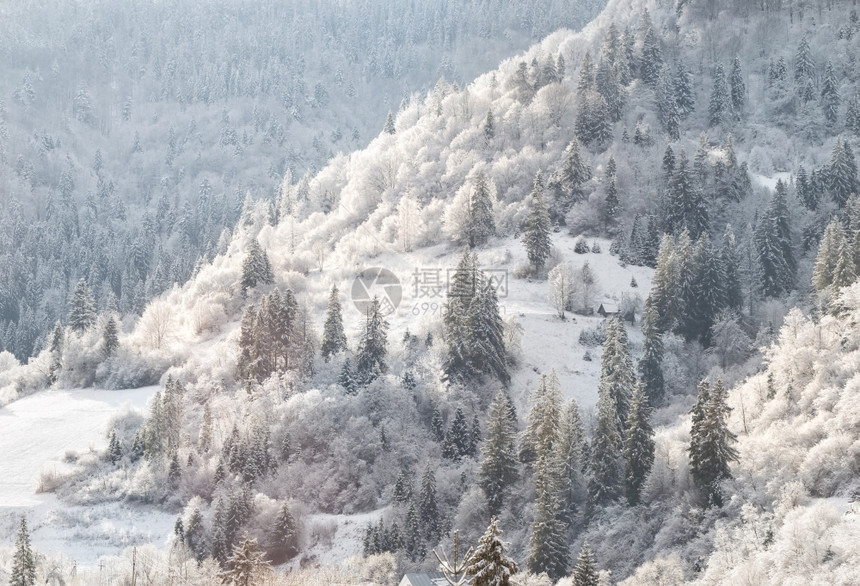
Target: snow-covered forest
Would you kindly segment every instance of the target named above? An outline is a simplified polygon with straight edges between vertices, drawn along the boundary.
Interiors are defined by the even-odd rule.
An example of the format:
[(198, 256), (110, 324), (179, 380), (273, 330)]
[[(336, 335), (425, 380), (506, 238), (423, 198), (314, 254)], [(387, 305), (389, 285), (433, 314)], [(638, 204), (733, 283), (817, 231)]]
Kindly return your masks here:
[(40, 397), (56, 397), (57, 418), (74, 417), (77, 393), (102, 410), (108, 393), (128, 393), (129, 404), (101, 417), (89, 447), (71, 434), (94, 434), (91, 425), (33, 431), (56, 451), (11, 449), (0, 469), (36, 473), (30, 457), (52, 463), (0, 497), (17, 500), (0, 517), (0, 577), (17, 586), (50, 580), (207, 584), (399, 584), (403, 575), (440, 571), (454, 585), (855, 584), (860, 577), (856, 529), (860, 483), (860, 399), (856, 365), (860, 351), (860, 190), (855, 155), (860, 141), (860, 20), (854, 0), (613, 0), (597, 2), (318, 3), (212, 3), (207, 13), (175, 3), (119, 6), (53, 2), (31, 13), (4, 7), (14, 24), (1, 42), (8, 61), (0, 120), (3, 212), (0, 383), (0, 412), (29, 422)]

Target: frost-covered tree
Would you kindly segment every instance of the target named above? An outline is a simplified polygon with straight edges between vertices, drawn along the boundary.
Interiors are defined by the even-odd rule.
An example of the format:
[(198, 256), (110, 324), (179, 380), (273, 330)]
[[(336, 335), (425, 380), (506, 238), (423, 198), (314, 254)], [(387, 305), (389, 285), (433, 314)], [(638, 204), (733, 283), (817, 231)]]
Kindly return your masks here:
[(724, 122), (729, 109), (731, 105), (729, 91), (725, 76), (725, 73), (722, 65), (717, 65), (713, 78), (713, 85), (709, 105), (708, 113), (709, 127), (717, 126)]
[(549, 460), (555, 443), (558, 439), (560, 431), (562, 402), (560, 384), (556, 374), (553, 370), (549, 376), (542, 375), (538, 387), (530, 398), (532, 406), (527, 418), (528, 423), (522, 435), (520, 443), (519, 458), (521, 462), (532, 463), (544, 456)]
[(487, 499), (488, 507), (491, 515), (496, 515), (501, 512), (505, 497), (518, 477), (515, 442), (516, 436), (516, 425), (511, 420), (508, 399), (504, 393), (499, 391), (490, 406), (487, 424), (486, 438), (481, 449), (481, 463), (479, 471), (479, 483)]
[(396, 134), (395, 119), (393, 114), (390, 110), (387, 115), (386, 121), (384, 127), (383, 132), (387, 134), (392, 135)]
[(702, 193), (693, 180), (686, 153), (683, 149), (677, 156), (675, 169), (669, 184), (669, 198), (668, 207), (665, 211), (667, 228), (674, 234), (678, 234), (685, 229), (689, 231), (692, 239), (709, 230), (709, 222), (707, 204)]
[(674, 141), (679, 139), (679, 135), (680, 111), (679, 110), (676, 90), (674, 86), (674, 81), (668, 69), (664, 68), (660, 75), (655, 93), (658, 116), (670, 140)]
[(637, 384), (632, 395), (627, 420), (624, 442), (625, 476), (625, 490), (628, 501), (632, 506), (639, 503), (642, 488), (654, 462), (654, 456), (655, 444), (653, 438), (654, 433), (650, 423), (650, 406), (641, 386)]
[(656, 309), (652, 306), (646, 306), (643, 318), (642, 332), (643, 336), (643, 354), (638, 364), (638, 369), (644, 393), (650, 406), (657, 406), (662, 402), (665, 390), (665, 386), (662, 366), (663, 356), (663, 349), (662, 334), (657, 328), (658, 315)]
[(815, 78), (816, 70), (815, 64), (811, 54), (811, 50), (809, 42), (804, 34), (798, 46), (795, 57), (795, 65), (794, 76), (799, 87), (803, 87), (808, 82)]
[(50, 337), (49, 351), (51, 358), (48, 374), (48, 380), (49, 384), (54, 384), (57, 380), (60, 371), (62, 367), (62, 361), (64, 337), (64, 330), (60, 322), (57, 321)]
[(599, 393), (604, 393), (610, 395), (617, 420), (616, 425), (619, 433), (622, 437), (626, 424), (630, 399), (635, 385), (636, 379), (629, 351), (627, 334), (623, 324), (620, 319), (613, 317), (608, 320), (606, 326), (606, 332), (601, 359), (601, 371), (599, 383)]
[(796, 264), (792, 243), (789, 214), (784, 191), (779, 189), (774, 192), (769, 207), (760, 219), (755, 231), (754, 240), (758, 263), (761, 269), (761, 291), (764, 296), (777, 296), (785, 292), (790, 291), (794, 284)]
[(851, 195), (860, 193), (860, 183), (858, 179), (857, 165), (851, 146), (839, 136), (833, 148), (829, 170), (829, 189), (834, 200), (841, 208), (845, 205)]
[(356, 370), (359, 377), (365, 383), (371, 381), (388, 370), (386, 362), (387, 352), (387, 337), (388, 323), (382, 315), (379, 298), (375, 295), (367, 310), (364, 329), (358, 347), (357, 366)]
[(572, 305), (574, 286), (574, 278), (573, 271), (568, 263), (560, 263), (548, 273), (549, 295), (549, 300), (560, 319), (565, 319), (565, 311), (570, 309)]
[(509, 586), (511, 582), (511, 576), (517, 573), (519, 569), (515, 561), (507, 555), (507, 545), (501, 541), (501, 531), (498, 526), (498, 519), (493, 515), (489, 526), (484, 534), (480, 539), (477, 547), (470, 558), (466, 570), (466, 576), (471, 577), (473, 586)]
[(466, 230), (470, 248), (479, 247), (486, 243), (489, 238), (495, 234), (495, 224), (492, 199), (489, 185), (489, 181), (483, 172), (478, 172), (475, 177), (470, 197), (469, 214)]
[(590, 445), (588, 492), (593, 504), (606, 504), (621, 495), (622, 483), (620, 460), (622, 444), (618, 429), (618, 418), (616, 404), (607, 386), (600, 385), (598, 393), (597, 415)]
[(36, 578), (36, 554), (31, 548), (29, 531), (27, 524), (26, 517), (22, 516), (20, 520), (16, 537), (9, 582), (9, 586), (34, 586)]
[(72, 331), (81, 334), (95, 324), (96, 318), (95, 305), (89, 287), (83, 278), (78, 281), (74, 291), (68, 318), (68, 324)]
[(816, 290), (822, 291), (833, 284), (836, 267), (840, 257), (840, 253), (845, 247), (846, 235), (841, 221), (836, 217), (827, 226), (820, 241), (813, 272), (812, 283)]
[(834, 126), (837, 122), (840, 103), (840, 97), (838, 83), (834, 72), (832, 63), (828, 61), (825, 66), (825, 70), (821, 87), (821, 103), (826, 123), (830, 126)]
[(422, 478), (420, 492), (418, 496), (418, 514), (424, 537), (431, 543), (437, 542), (441, 535), (440, 517), (436, 497), (436, 480), (434, 472), (429, 463), (425, 468)]
[(102, 336), (102, 353), (105, 358), (112, 356), (115, 353), (119, 346), (118, 329), (116, 321), (114, 317), (110, 316), (105, 324)]
[(267, 553), (276, 561), (285, 561), (294, 557), (298, 552), (298, 541), (299, 535), (297, 523), (288, 505), (285, 502), (280, 508), (271, 529), (271, 541), (275, 547)]
[(675, 74), (674, 81), (674, 88), (677, 110), (680, 118), (685, 119), (695, 110), (695, 95), (693, 91), (689, 73), (686, 68), (683, 61), (679, 61)]
[(547, 207), (544, 198), (544, 189), (542, 176), (539, 171), (535, 177), (532, 192), (530, 197), (531, 207), (524, 226), (522, 239), (530, 262), (538, 273), (542, 270), (551, 252), (551, 223)]
[(570, 142), (565, 150), (564, 160), (552, 183), (555, 187), (556, 192), (553, 210), (556, 215), (563, 216), (575, 202), (581, 201), (584, 196), (583, 186), (591, 179), (591, 168), (583, 158), (578, 140), (574, 139)]
[(741, 68), (740, 58), (737, 55), (734, 59), (730, 76), (731, 106), (735, 116), (740, 119), (746, 99), (746, 86)]
[(234, 546), (233, 551), (227, 561), (227, 569), (221, 573), (222, 584), (230, 586), (251, 586), (257, 584), (268, 567), (264, 552), (260, 550), (256, 539), (250, 538), (246, 532), (239, 543)]
[(585, 542), (582, 547), (573, 571), (573, 586), (599, 586), (601, 582), (596, 563), (595, 557), (589, 543)]
[(738, 454), (733, 445), (737, 437), (729, 430), (726, 419), (729, 411), (726, 401), (727, 392), (719, 379), (712, 387), (706, 380), (699, 384), (697, 401), (692, 410), (692, 425), (690, 435), (689, 459), (691, 475), (696, 485), (701, 491), (710, 505), (722, 506), (720, 482), (731, 477), (730, 462), (738, 460)]
[(643, 42), (640, 71), (643, 81), (653, 87), (657, 84), (664, 62), (660, 41), (653, 27), (649, 26), (645, 34)]
[(558, 439), (553, 448), (556, 468), (559, 476), (559, 492), (560, 516), (566, 523), (570, 524), (584, 494), (584, 482), (582, 474), (584, 466), (585, 440), (585, 431), (580, 415), (578, 406), (575, 400), (570, 400), (561, 417)]
[(558, 580), (568, 572), (568, 554), (566, 545), (565, 524), (561, 518), (560, 503), (558, 498), (560, 490), (559, 483), (559, 472), (556, 461), (551, 454), (540, 454), (535, 466), (535, 510), (529, 538), (527, 566), (530, 572), (537, 574), (544, 572), (553, 580)]
[(490, 108), (482, 124), (482, 130), (484, 137), (485, 141), (489, 146), (492, 142), (495, 137), (495, 121), (493, 113), (492, 108)]
[(253, 238), (248, 245), (248, 249), (242, 264), (242, 270), (240, 284), (243, 295), (250, 289), (255, 287), (260, 284), (270, 284), (274, 282), (274, 277), (269, 259), (266, 253), (260, 246), (256, 238)]
[(347, 349), (347, 341), (343, 326), (342, 311), (337, 285), (333, 285), (330, 293), (324, 326), (322, 343), (320, 351), (321, 355), (326, 362), (334, 355)]

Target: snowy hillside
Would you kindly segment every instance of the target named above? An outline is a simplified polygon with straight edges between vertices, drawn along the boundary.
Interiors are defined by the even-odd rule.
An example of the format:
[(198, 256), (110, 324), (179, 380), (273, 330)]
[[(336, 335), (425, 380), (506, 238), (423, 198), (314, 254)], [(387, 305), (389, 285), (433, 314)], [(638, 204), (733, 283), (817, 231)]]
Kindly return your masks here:
[[(84, 386), (97, 382), (120, 388), (159, 382), (142, 418), (128, 418), (108, 432), (107, 447), (57, 490), (62, 500), (159, 511), (175, 520), (153, 539), (157, 571), (166, 577), (178, 563), (194, 583), (206, 583), (220, 568), (236, 577), (245, 559), (262, 575), (265, 555), (278, 583), (396, 583), (404, 572), (436, 570), (434, 551), (449, 550), (455, 529), (464, 543), (481, 546), (472, 569), (496, 547), (501, 526), (520, 584), (850, 584), (856, 575), (856, 494), (859, 489), (855, 323), (860, 317), (860, 198), (855, 157), (860, 118), (855, 48), (860, 22), (849, 1), (805, 5), (706, 1), (610, 0), (601, 14), (580, 32), (562, 30), (463, 87), (441, 81), (424, 96), (412, 95), (364, 149), (336, 156), (313, 176), (283, 178), (276, 200), (246, 197), (238, 223), (188, 280), (149, 302), (139, 319), (118, 324), (112, 312), (95, 313), (84, 284), (76, 292), (68, 327), (57, 326), (46, 349), (25, 367), (0, 354), (0, 402), (40, 385)], [(128, 577), (128, 551), (111, 567)]]

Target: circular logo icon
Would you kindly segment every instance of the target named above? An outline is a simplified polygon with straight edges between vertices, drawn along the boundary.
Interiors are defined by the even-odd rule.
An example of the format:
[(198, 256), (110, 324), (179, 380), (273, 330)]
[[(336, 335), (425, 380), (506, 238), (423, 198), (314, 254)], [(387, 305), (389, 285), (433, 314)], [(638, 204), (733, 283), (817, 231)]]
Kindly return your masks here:
[(366, 268), (358, 274), (352, 284), (351, 297), (355, 306), (362, 314), (366, 314), (371, 305), (373, 298), (378, 297), (382, 315), (388, 315), (395, 311), (402, 299), (402, 288), (399, 280), (394, 273), (387, 269), (379, 267)]

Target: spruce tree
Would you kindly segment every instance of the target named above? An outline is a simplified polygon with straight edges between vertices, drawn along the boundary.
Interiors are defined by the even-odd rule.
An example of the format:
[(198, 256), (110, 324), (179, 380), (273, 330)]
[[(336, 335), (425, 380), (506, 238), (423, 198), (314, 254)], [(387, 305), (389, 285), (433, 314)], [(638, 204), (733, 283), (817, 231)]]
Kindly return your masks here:
[(659, 40), (653, 27), (649, 26), (644, 37), (642, 52), (641, 75), (644, 82), (653, 87), (657, 84), (664, 62)]
[(725, 73), (722, 65), (717, 65), (714, 75), (712, 91), (710, 99), (708, 112), (709, 116), (709, 127), (717, 126), (724, 122), (730, 103), (729, 89), (726, 82)]
[(382, 316), (379, 298), (375, 295), (367, 310), (364, 330), (358, 348), (357, 371), (358, 376), (363, 384), (374, 380), (378, 375), (386, 373), (388, 368), (385, 361), (387, 354), (387, 337), (388, 323)]
[(14, 548), (9, 585), (12, 586), (34, 586), (36, 578), (36, 556), (30, 545), (30, 537), (27, 525), (26, 517), (22, 516), (20, 520)]
[(689, 74), (683, 62), (679, 61), (675, 75), (674, 82), (675, 99), (677, 107), (677, 111), (681, 119), (687, 118), (695, 109), (695, 95), (693, 91)]
[(584, 196), (583, 186), (591, 177), (591, 169), (582, 157), (579, 142), (574, 138), (565, 149), (565, 157), (556, 182), (558, 189), (558, 213), (562, 215), (568, 211), (573, 204), (581, 200)]
[(225, 586), (253, 586), (259, 583), (260, 577), (267, 567), (269, 562), (265, 560), (265, 553), (260, 550), (256, 539), (251, 539), (246, 532), (238, 544), (234, 546), (232, 553), (226, 561), (227, 568), (220, 574), (222, 582)]
[(491, 282), (486, 278), (483, 272), (479, 271), (476, 276), (477, 282), (477, 289), (475, 297), (469, 307), (467, 322), (468, 348), (469, 359), (474, 369), (481, 373), (494, 376), (502, 383), (506, 385), (511, 380), (507, 368), (507, 352), (504, 339), (504, 324), (502, 320), (495, 288)]
[(508, 586), (512, 584), (511, 576), (517, 573), (519, 569), (515, 561), (507, 556), (507, 545), (501, 541), (501, 531), (498, 526), (498, 520), (494, 514), (487, 530), (480, 539), (477, 547), (470, 558), (465, 572), (466, 576), (470, 577), (472, 586)]
[(709, 505), (722, 506), (722, 494), (720, 488), (720, 481), (731, 478), (730, 463), (738, 460), (738, 454), (733, 445), (737, 438), (728, 428), (726, 419), (730, 410), (726, 404), (727, 393), (720, 379), (711, 387), (705, 380), (700, 383), (697, 401), (691, 412), (692, 416), (691, 438), (689, 452), (691, 474), (695, 483), (705, 496)]
[(813, 272), (812, 284), (816, 290), (821, 291), (831, 286), (834, 281), (834, 276), (840, 252), (845, 246), (846, 235), (841, 221), (836, 217), (826, 228), (820, 241)]
[(858, 180), (857, 164), (850, 145), (839, 136), (832, 151), (829, 173), (829, 189), (834, 200), (841, 208), (845, 205), (851, 195), (860, 193), (860, 184)]
[(57, 321), (50, 337), (49, 351), (51, 356), (51, 361), (48, 373), (48, 380), (49, 384), (54, 384), (57, 380), (58, 374), (62, 367), (62, 357), (63, 351), (64, 331), (61, 323)]
[(798, 83), (798, 87), (802, 87), (808, 82), (815, 78), (815, 64), (812, 58), (810, 46), (808, 40), (804, 34), (801, 40), (795, 56), (795, 79)]
[(588, 543), (584, 542), (573, 571), (573, 586), (600, 586), (600, 579), (594, 555)]
[(110, 316), (105, 324), (102, 337), (102, 355), (107, 358), (113, 355), (119, 346), (118, 331), (116, 320), (113, 316)]
[(393, 113), (390, 110), (387, 115), (386, 122), (383, 131), (387, 134), (393, 135), (396, 133), (395, 120)]
[(606, 327), (606, 332), (601, 359), (601, 371), (599, 383), (600, 393), (608, 393), (611, 398), (617, 418), (616, 424), (619, 434), (623, 435), (626, 423), (629, 403), (636, 380), (632, 362), (629, 352), (627, 335), (623, 323), (616, 316), (608, 320)]
[(674, 242), (669, 234), (664, 234), (662, 238), (657, 259), (655, 272), (652, 281), (652, 287), (646, 303), (646, 307), (653, 307), (656, 314), (656, 327), (658, 331), (663, 332), (669, 331), (674, 323), (678, 304), (677, 290), (678, 284), (678, 268)]
[(339, 296), (339, 292), (337, 286), (333, 285), (330, 293), (323, 333), (323, 338), (321, 348), (321, 354), (326, 362), (334, 355), (347, 349), (347, 341), (343, 326), (342, 311)]
[(414, 500), (409, 505), (405, 521), (404, 532), (404, 549), (410, 560), (414, 562), (424, 557), (423, 547), (423, 543), (421, 534), (418, 513), (417, 515)]
[(470, 248), (479, 247), (486, 243), (490, 236), (495, 235), (495, 222), (492, 207), (492, 199), (487, 177), (482, 171), (475, 176), (473, 188), (471, 193), (467, 231)]
[(501, 513), (506, 495), (518, 478), (515, 443), (516, 431), (515, 424), (511, 422), (507, 398), (503, 392), (499, 391), (490, 406), (487, 424), (487, 436), (481, 450), (481, 462), (479, 472), (479, 484), (487, 498), (488, 508), (491, 515), (497, 515)]
[(492, 142), (495, 137), (495, 122), (493, 112), (491, 107), (488, 111), (486, 116), (482, 125), (482, 129), (485, 140), (487, 144), (493, 143)]
[(736, 56), (733, 62), (730, 78), (731, 96), (731, 104), (733, 112), (737, 118), (741, 118), (746, 96), (746, 88), (741, 69), (740, 59)]
[(740, 310), (743, 304), (743, 297), (740, 273), (741, 258), (737, 248), (736, 239), (731, 227), (727, 223), (718, 255), (721, 266), (720, 271), (723, 281), (722, 289), (724, 298), (724, 306), (734, 310)]
[(812, 188), (809, 177), (804, 167), (800, 166), (798, 170), (795, 183), (797, 195), (803, 205), (808, 209), (813, 211), (817, 208), (818, 202), (815, 191)]
[(570, 525), (579, 503), (580, 495), (583, 491), (584, 485), (582, 474), (584, 462), (585, 442), (585, 433), (578, 406), (572, 399), (565, 408), (561, 419), (558, 439), (553, 449), (559, 476), (559, 490), (560, 518)]
[(76, 285), (74, 291), (68, 318), (68, 326), (75, 332), (79, 334), (83, 333), (95, 324), (96, 318), (95, 305), (89, 288), (85, 280), (81, 278)]
[(834, 126), (838, 119), (838, 111), (840, 103), (840, 98), (837, 80), (834, 73), (832, 64), (829, 60), (825, 67), (825, 73), (822, 81), (821, 98), (821, 103), (825, 118), (826, 123), (830, 126)]
[(615, 402), (607, 386), (600, 385), (598, 393), (597, 416), (589, 449), (589, 473), (588, 490), (589, 496), (594, 504), (606, 504), (617, 498), (621, 492), (622, 481), (620, 466), (621, 438), (618, 431), (618, 417)]
[(275, 547), (275, 551), (268, 552), (276, 561), (286, 561), (294, 557), (298, 552), (298, 540), (299, 536), (297, 523), (288, 506), (285, 502), (279, 509), (271, 530), (271, 540)]
[(255, 287), (260, 284), (270, 284), (274, 282), (274, 277), (269, 259), (266, 253), (260, 246), (256, 237), (249, 242), (247, 252), (242, 264), (242, 271), (240, 283), (242, 294), (246, 294), (247, 290)]
[(653, 438), (654, 433), (650, 423), (650, 407), (641, 385), (636, 385), (631, 399), (624, 442), (625, 476), (626, 495), (629, 503), (634, 506), (639, 503), (642, 488), (653, 464), (655, 445)]
[(662, 334), (657, 328), (658, 315), (656, 309), (652, 306), (646, 306), (643, 319), (642, 332), (644, 338), (643, 345), (643, 354), (638, 364), (638, 368), (642, 383), (643, 391), (650, 406), (654, 407), (659, 406), (663, 399), (665, 390), (663, 371), (662, 367), (663, 355), (663, 350)]
[(756, 229), (754, 237), (758, 263), (761, 269), (761, 291), (764, 296), (776, 296), (789, 291), (793, 287), (796, 270), (796, 263), (793, 251), (787, 205), (784, 194), (777, 190), (773, 196), (769, 208), (762, 216)]
[(539, 172), (535, 175), (533, 190), (531, 196), (531, 207), (524, 227), (523, 242), (530, 262), (539, 274), (551, 252), (551, 227), (549, 213), (543, 197), (544, 187), (541, 173)]
[(568, 565), (565, 529), (565, 524), (562, 520), (559, 499), (559, 470), (551, 454), (540, 454), (535, 467), (535, 509), (529, 540), (527, 565), (530, 572), (537, 574), (544, 572), (555, 582), (567, 573)]
[(846, 113), (845, 125), (846, 129), (852, 132), (856, 137), (860, 137), (860, 93), (855, 93), (849, 102)]
[(422, 478), (421, 489), (418, 499), (418, 514), (424, 537), (431, 543), (437, 542), (441, 536), (440, 518), (436, 498), (436, 483), (435, 474), (429, 463), (425, 468)]
[(561, 421), (561, 391), (556, 373), (552, 371), (550, 375), (542, 375), (539, 385), (530, 398), (532, 408), (527, 417), (528, 423), (523, 433), (520, 444), (519, 458), (522, 463), (533, 463), (543, 456), (549, 457), (559, 436)]

